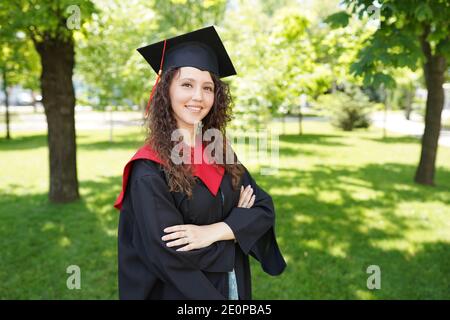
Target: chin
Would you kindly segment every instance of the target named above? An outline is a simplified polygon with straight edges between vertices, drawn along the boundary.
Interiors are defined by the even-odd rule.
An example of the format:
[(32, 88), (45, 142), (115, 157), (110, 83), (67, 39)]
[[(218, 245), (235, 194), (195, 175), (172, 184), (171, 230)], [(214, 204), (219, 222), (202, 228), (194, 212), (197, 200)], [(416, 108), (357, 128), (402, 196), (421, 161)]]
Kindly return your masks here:
[(188, 123), (192, 125), (196, 124), (203, 120), (203, 117), (199, 117), (198, 119), (192, 119), (188, 120)]
[(197, 115), (189, 114), (184, 116), (183, 115), (182, 119), (184, 122), (192, 125), (201, 121), (207, 115), (201, 114)]

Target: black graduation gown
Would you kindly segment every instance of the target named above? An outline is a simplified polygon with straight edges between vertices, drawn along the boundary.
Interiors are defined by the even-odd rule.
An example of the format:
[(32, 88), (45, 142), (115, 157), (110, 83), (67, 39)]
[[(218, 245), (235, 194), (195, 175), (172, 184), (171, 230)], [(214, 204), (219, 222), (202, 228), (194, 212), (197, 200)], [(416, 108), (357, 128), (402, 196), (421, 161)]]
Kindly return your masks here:
[[(118, 235), (118, 261), (119, 299), (228, 299), (228, 272), (235, 269), (239, 299), (251, 299), (251, 278), (248, 254), (257, 259), (265, 272), (271, 275), (277, 275), (283, 272), (286, 265), (276, 241), (274, 229), (275, 221), (275, 212), (271, 197), (254, 182), (247, 169), (241, 181), (244, 186), (251, 184), (255, 196), (255, 202), (252, 208), (237, 208), (240, 191), (232, 191), (231, 176), (225, 172), (218, 192), (215, 197), (199, 178), (193, 190), (193, 197), (190, 201), (185, 194), (177, 192), (169, 192), (164, 172), (160, 164), (150, 160), (136, 160), (133, 164), (132, 171), (128, 182), (120, 215)], [(175, 225), (185, 224), (206, 225), (216, 223), (221, 221), (226, 222), (234, 233), (236, 240), (218, 241), (207, 247), (191, 251), (177, 252), (178, 247), (167, 247), (161, 237), (165, 235), (164, 228)]]

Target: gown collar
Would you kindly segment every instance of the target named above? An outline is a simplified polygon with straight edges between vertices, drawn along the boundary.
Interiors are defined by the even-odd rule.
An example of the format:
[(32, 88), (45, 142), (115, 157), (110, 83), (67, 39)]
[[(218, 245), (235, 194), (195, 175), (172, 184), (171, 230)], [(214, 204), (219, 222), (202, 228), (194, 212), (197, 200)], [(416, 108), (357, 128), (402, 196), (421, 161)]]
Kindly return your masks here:
[[(192, 174), (200, 179), (214, 196), (216, 196), (220, 186), (225, 170), (224, 165), (211, 164), (207, 163), (201, 156), (204, 150), (204, 146), (201, 144), (201, 151), (199, 147), (194, 148), (190, 146), (191, 154), (191, 159), (194, 160), (194, 152), (198, 152), (197, 154), (201, 160), (199, 164), (192, 161)], [(114, 203), (114, 207), (120, 210), (121, 208), (130, 173), (131, 173), (132, 165), (135, 160), (142, 159), (152, 160), (160, 164), (164, 165), (163, 161), (159, 157), (155, 151), (147, 144), (140, 148), (126, 165), (123, 172), (122, 187), (122, 191)]]

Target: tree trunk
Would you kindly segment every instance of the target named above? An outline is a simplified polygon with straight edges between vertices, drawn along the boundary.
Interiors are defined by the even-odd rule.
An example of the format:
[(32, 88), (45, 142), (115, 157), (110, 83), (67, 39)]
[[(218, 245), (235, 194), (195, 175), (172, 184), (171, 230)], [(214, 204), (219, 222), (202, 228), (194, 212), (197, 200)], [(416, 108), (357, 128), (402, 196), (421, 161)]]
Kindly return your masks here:
[(10, 123), (9, 104), (8, 86), (6, 74), (6, 70), (3, 69), (2, 71), (3, 88), (5, 99), (5, 111), (6, 131), (6, 139), (9, 140), (11, 139), (10, 130)]
[(37, 105), (36, 101), (37, 103), (36, 99), (36, 95), (33, 90), (32, 92), (31, 95), (32, 93), (33, 103), (32, 101), (33, 109), (33, 113), (37, 113), (37, 107), (36, 103)]
[(386, 139), (387, 137), (387, 121), (389, 104), (388, 99), (385, 99), (383, 105), (383, 139)]
[(443, 86), (445, 73), (447, 66), (445, 58), (437, 54), (432, 56), (430, 46), (423, 36), (422, 41), (422, 48), (425, 54), (426, 60), (424, 67), (424, 71), (426, 86), (428, 91), (427, 95), (424, 133), (422, 137), (422, 148), (420, 160), (415, 176), (415, 182), (427, 185), (434, 185), (435, 164), (437, 155), (438, 142), (441, 126), (441, 114), (443, 109), (444, 99), (444, 93)]
[(413, 86), (409, 86), (404, 89), (405, 91), (404, 103), (405, 111), (405, 118), (408, 120), (410, 120), (412, 111), (412, 106), (414, 98), (415, 92), (415, 87)]
[(40, 56), (42, 65), (41, 84), (42, 99), (48, 124), (48, 138), (50, 173), (50, 182), (49, 199), (53, 202), (68, 202), (73, 201), (79, 198), (76, 162), (76, 142), (74, 113), (75, 105), (75, 96), (72, 79), (73, 71), (75, 60), (73, 39), (67, 39), (65, 40), (53, 38), (47, 35), (42, 42), (35, 43), (36, 48)]
[(298, 134), (301, 135), (303, 134), (302, 126), (303, 114), (302, 115), (301, 110), (298, 117), (298, 121), (299, 129)]

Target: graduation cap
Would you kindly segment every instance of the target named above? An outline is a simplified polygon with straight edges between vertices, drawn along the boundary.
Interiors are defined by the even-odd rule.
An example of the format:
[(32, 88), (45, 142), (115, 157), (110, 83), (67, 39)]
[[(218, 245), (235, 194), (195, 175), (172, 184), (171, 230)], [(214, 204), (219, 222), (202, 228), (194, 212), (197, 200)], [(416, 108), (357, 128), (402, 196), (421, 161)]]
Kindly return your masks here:
[(162, 73), (166, 71), (171, 67), (183, 67), (188, 66), (197, 68), (204, 71), (209, 71), (222, 78), (237, 74), (235, 69), (218, 34), (213, 25), (181, 35), (136, 49), (146, 60), (158, 75), (147, 105), (146, 114), (148, 113), (148, 109), (156, 86)]

